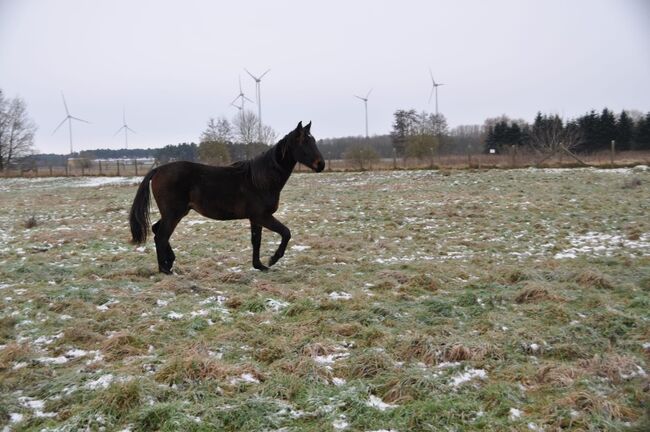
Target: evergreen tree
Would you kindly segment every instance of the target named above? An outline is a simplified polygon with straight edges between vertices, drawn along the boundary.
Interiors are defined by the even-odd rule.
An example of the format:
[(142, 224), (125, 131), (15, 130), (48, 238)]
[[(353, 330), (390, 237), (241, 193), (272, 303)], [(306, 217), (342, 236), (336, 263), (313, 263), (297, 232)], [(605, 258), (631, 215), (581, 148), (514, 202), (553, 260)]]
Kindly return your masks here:
[(630, 150), (634, 133), (634, 125), (632, 120), (626, 111), (622, 111), (618, 119), (616, 126), (617, 131), (616, 138), (616, 148), (619, 150)]
[(617, 135), (617, 129), (616, 120), (614, 114), (608, 108), (604, 108), (599, 118), (598, 137), (596, 146), (597, 150), (608, 149), (611, 141), (616, 139)]
[(640, 120), (637, 124), (635, 132), (635, 145), (634, 150), (650, 150), (650, 112), (648, 112), (645, 117)]

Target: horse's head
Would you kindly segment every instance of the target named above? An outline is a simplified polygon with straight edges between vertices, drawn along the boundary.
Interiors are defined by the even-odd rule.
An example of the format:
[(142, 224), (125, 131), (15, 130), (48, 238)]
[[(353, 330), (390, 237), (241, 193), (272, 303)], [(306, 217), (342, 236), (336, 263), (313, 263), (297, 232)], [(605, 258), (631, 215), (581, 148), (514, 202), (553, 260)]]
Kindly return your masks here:
[(294, 132), (295, 139), (293, 145), (291, 146), (291, 150), (296, 161), (303, 164), (317, 172), (321, 172), (325, 166), (324, 160), (319, 150), (316, 145), (316, 141), (310, 132), (311, 122), (304, 127), (302, 126), (302, 122), (300, 122)]

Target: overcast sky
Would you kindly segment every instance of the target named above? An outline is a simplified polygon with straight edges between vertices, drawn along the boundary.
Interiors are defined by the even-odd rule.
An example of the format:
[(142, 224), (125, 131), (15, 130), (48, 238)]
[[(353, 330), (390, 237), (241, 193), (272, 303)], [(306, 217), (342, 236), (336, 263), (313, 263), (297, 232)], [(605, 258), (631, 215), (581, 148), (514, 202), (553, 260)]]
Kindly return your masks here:
[(439, 89), (439, 105), (450, 126), (482, 123), (485, 118), (503, 114), (531, 121), (539, 109), (569, 118), (604, 107), (650, 111), (650, 0), (498, 1), (198, 1), (166, 1), (0, 0), (0, 87), (8, 97), (20, 96), (27, 102), (29, 113), (37, 124), (36, 148), (41, 152), (68, 153), (67, 128), (51, 133), (65, 115), (60, 93), (64, 91), (71, 114), (93, 123), (73, 125), (75, 150), (123, 147), (123, 135), (113, 136), (122, 123), (122, 110), (125, 105), (128, 125), (138, 133), (130, 138), (129, 147), (158, 147), (197, 140), (209, 117), (236, 116), (236, 110), (228, 105), (237, 95), (240, 75), (246, 95), (255, 99), (254, 83), (242, 68), (258, 73), (272, 68), (262, 82), (263, 120), (283, 136), (300, 121), (313, 121), (312, 133), (318, 138), (364, 134), (363, 103), (352, 96), (373, 90), (368, 104), (370, 135), (389, 133), (395, 109), (436, 110), (428, 101), (431, 88), (429, 67), (437, 80), (446, 84)]

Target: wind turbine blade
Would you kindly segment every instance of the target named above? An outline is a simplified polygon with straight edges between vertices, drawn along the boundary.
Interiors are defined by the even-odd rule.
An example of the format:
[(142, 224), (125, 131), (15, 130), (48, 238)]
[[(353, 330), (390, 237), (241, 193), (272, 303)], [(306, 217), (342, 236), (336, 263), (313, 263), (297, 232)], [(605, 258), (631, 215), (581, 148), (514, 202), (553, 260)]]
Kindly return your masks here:
[(372, 87), (367, 94), (366, 97), (367, 100), (369, 96), (373, 90)]
[(230, 105), (240, 110), (242, 109), (242, 107), (234, 104), (234, 100)]
[(68, 121), (68, 117), (66, 116), (62, 121), (54, 130), (52, 134), (52, 135), (64, 124), (67, 119)]
[(245, 68), (243, 69), (256, 81), (258, 81), (258, 78), (256, 77), (249, 71)]
[(435, 81), (433, 76), (431, 68), (429, 68), (430, 76), (433, 83), (435, 86)]
[(242, 94), (242, 97), (246, 100), (252, 103), (254, 103), (254, 101)]
[(125, 128), (125, 126), (123, 126), (121, 127), (117, 130), (113, 136), (113, 137), (117, 135), (121, 132), (121, 130)]
[(269, 69), (263, 73), (259, 78), (260, 81), (268, 72), (270, 72), (271, 69)]
[(65, 98), (63, 92), (61, 92), (63, 102), (66, 112), (66, 113), (69, 117), (69, 112)]
[(438, 83), (437, 86), (439, 86), (446, 85), (444, 83)]
[(361, 100), (365, 100), (365, 98), (355, 95), (352, 95), (355, 97)]
[(69, 116), (70, 118), (75, 120), (84, 122), (90, 124), (90, 122), (86, 120), (81, 119), (73, 116)]
[(237, 97), (232, 100), (230, 104), (233, 105), (234, 105), (234, 104), (241, 96), (241, 94), (237, 96)]
[(126, 129), (133, 133), (137, 133), (137, 132), (130, 128), (131, 127), (126, 126)]

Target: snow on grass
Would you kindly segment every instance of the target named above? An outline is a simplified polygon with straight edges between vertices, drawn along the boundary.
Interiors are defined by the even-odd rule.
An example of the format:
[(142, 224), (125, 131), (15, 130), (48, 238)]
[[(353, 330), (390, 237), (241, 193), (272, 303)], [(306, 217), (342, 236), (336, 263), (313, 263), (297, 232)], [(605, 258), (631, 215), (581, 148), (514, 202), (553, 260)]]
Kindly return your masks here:
[(106, 374), (94, 380), (87, 382), (84, 386), (86, 389), (95, 390), (100, 388), (104, 389), (108, 388), (111, 383), (115, 380), (114, 374)]
[(290, 303), (279, 300), (271, 299), (273, 298), (267, 298), (265, 302), (266, 307), (271, 310), (277, 312), (287, 307)]
[(487, 379), (487, 372), (482, 369), (469, 369), (465, 371), (452, 376), (451, 383), (452, 387), (457, 387), (461, 385), (474, 379)]
[(346, 292), (340, 291), (342, 292), (340, 292), (335, 291), (330, 293), (328, 297), (333, 300), (348, 300), (352, 298), (352, 295)]
[(173, 320), (179, 320), (183, 318), (184, 316), (184, 314), (179, 312), (171, 311), (166, 316), (168, 319)]
[(366, 402), (366, 405), (370, 407), (375, 408), (381, 411), (384, 411), (398, 407), (398, 405), (386, 403), (384, 402), (378, 397), (374, 395), (370, 395), (369, 399), (370, 400)]
[(522, 416), (523, 412), (520, 410), (516, 408), (510, 408), (509, 413), (509, 419), (512, 421), (514, 421), (518, 419)]
[(73, 182), (68, 186), (77, 187), (98, 187), (112, 185), (110, 186), (121, 185), (133, 185), (138, 184), (142, 181), (142, 177), (90, 177), (88, 178), (84, 178)]
[(644, 256), (650, 255), (650, 234), (646, 233), (640, 236), (638, 240), (630, 240), (619, 234), (610, 234), (599, 232), (591, 231), (584, 234), (570, 234), (568, 240), (573, 246), (553, 255), (555, 259), (575, 258), (580, 255), (610, 256), (615, 252), (620, 250), (637, 251), (641, 252)]

